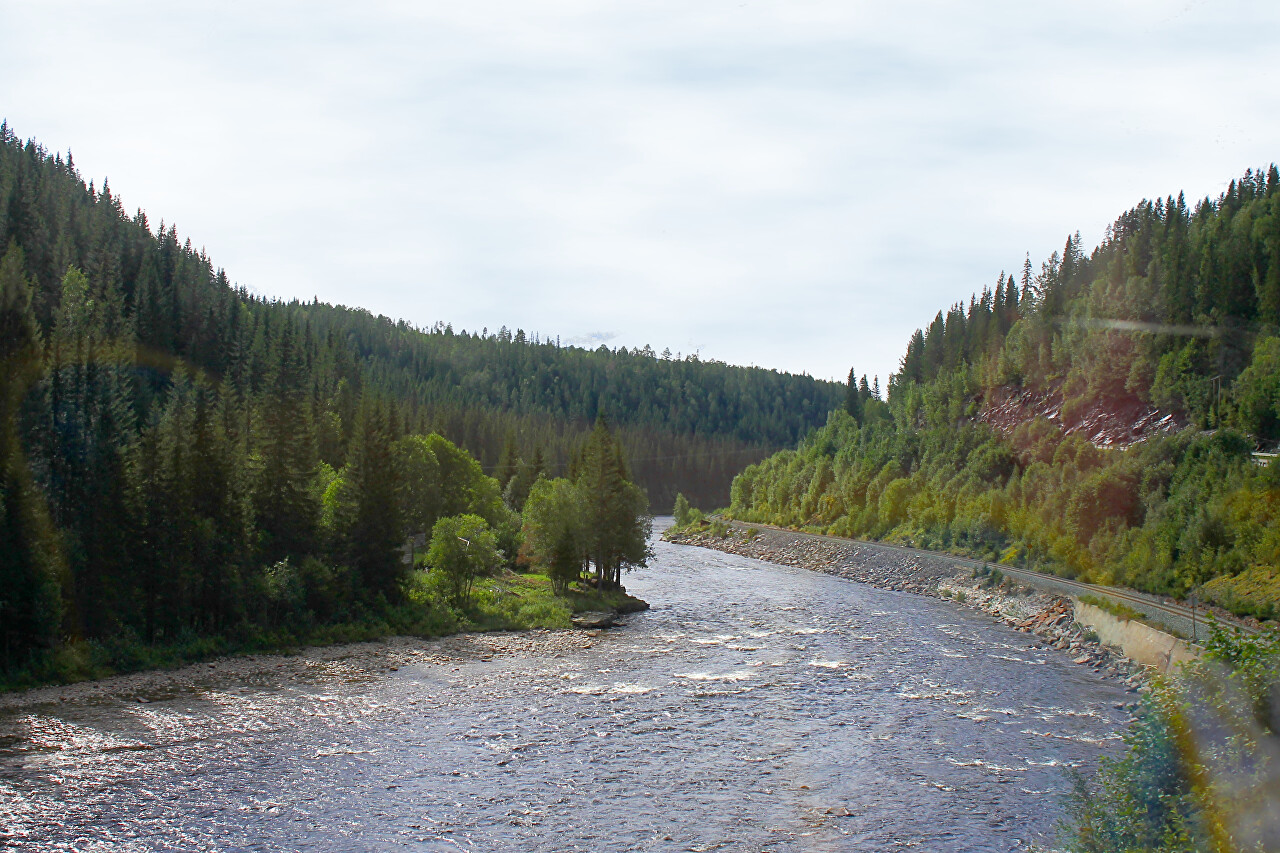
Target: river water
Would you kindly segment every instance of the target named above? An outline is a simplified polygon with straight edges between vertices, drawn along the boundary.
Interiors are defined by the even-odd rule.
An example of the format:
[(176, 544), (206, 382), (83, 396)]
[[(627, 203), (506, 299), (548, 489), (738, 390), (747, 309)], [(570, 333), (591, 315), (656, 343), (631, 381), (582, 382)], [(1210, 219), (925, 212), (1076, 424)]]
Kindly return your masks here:
[(365, 646), (360, 654), (261, 659), (251, 675), (216, 668), (149, 697), (113, 694), (14, 706), (0, 713), (0, 847), (37, 850), (786, 851), (1010, 851), (1051, 843), (1072, 768), (1088, 773), (1101, 755), (1119, 751), (1126, 694), (1054, 652), (978, 613), (935, 600), (706, 550), (657, 542), (654, 565), (627, 577), (629, 588), (653, 604), (622, 627), (602, 632), (541, 632)]

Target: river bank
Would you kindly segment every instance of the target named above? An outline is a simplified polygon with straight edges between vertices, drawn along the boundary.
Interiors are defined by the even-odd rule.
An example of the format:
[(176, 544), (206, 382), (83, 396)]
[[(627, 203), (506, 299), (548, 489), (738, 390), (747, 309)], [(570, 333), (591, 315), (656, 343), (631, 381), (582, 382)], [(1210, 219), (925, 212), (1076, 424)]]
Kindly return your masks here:
[(354, 619), (326, 624), (282, 624), (269, 630), (247, 629), (238, 634), (198, 636), (169, 644), (136, 641), (76, 642), (65, 644), (34, 670), (0, 677), (0, 709), (22, 694), (64, 694), (85, 695), (79, 687), (92, 692), (94, 682), (137, 684), (141, 690), (165, 688), (172, 674), (211, 667), (230, 674), (257, 658), (287, 659), (335, 650), (342, 655), (397, 639), (422, 640), (472, 634), (578, 628), (606, 627), (622, 615), (642, 611), (650, 605), (622, 590), (601, 591), (576, 585), (558, 596), (544, 574), (505, 572), (482, 580), (475, 588), (471, 604), (460, 610), (445, 604), (423, 572), (410, 581), (403, 601)]
[(707, 548), (755, 559), (834, 575), (884, 589), (911, 593), (949, 600), (956, 604), (981, 611), (1016, 630), (1035, 636), (1042, 645), (1070, 653), (1073, 663), (1093, 669), (1100, 677), (1115, 680), (1131, 691), (1145, 690), (1152, 671), (1100, 642), (1095, 632), (1075, 621), (1072, 599), (1023, 587), (1008, 578), (934, 560), (918, 560), (907, 554), (891, 554), (853, 542), (843, 543), (798, 532), (730, 526), (722, 537), (706, 527), (669, 528), (663, 535), (670, 542)]
[(458, 663), (487, 662), (501, 656), (524, 655), (550, 656), (592, 648), (594, 631), (530, 629), (525, 631), (456, 634), (440, 638), (396, 636), (370, 641), (316, 646), (276, 652), (236, 655), (169, 669), (148, 670), (70, 684), (41, 687), (0, 694), (0, 711), (15, 711), (59, 703), (100, 702), (130, 702), (143, 705), (206, 689), (209, 685), (239, 684), (250, 690), (283, 680), (319, 684), (379, 679), (410, 665), (448, 667)]

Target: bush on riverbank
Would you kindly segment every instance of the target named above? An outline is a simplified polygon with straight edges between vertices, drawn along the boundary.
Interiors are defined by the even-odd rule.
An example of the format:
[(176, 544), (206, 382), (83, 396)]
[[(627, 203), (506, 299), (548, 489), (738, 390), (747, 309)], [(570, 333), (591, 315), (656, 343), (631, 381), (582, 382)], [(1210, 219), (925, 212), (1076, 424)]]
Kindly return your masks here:
[(1068, 848), (1075, 853), (1112, 853), (1116, 851), (1238, 851), (1273, 850), (1280, 839), (1280, 818), (1274, 811), (1274, 777), (1280, 757), (1280, 635), (1270, 633), (1251, 638), (1227, 631), (1214, 624), (1203, 660), (1187, 665), (1175, 678), (1159, 680), (1140, 706), (1135, 721), (1125, 739), (1129, 752), (1117, 759), (1103, 759), (1094, 781), (1078, 780), (1068, 805), (1072, 820), (1066, 831)]

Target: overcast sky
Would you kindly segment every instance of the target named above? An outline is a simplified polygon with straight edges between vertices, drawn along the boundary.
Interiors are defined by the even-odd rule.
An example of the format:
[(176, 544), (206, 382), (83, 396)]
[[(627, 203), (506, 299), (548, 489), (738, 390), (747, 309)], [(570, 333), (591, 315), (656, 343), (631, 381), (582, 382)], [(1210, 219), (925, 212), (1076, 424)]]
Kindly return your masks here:
[(73, 155), (85, 178), (108, 178), (128, 208), (174, 223), (235, 280), (259, 293), (359, 305), (424, 326), (443, 320), (464, 329), (511, 327), (576, 342), (644, 346), (842, 379), (851, 366), (883, 378), (895, 368), (911, 331), (1031, 255), (1036, 264), (1077, 229), (1091, 247), (1114, 217), (1146, 196), (1216, 194), (1245, 169), (1280, 160), (1280, 4), (1272, 0), (881, 1), (499, 2), (69, 2), (42, 0), (0, 10), (0, 111), (16, 133)]

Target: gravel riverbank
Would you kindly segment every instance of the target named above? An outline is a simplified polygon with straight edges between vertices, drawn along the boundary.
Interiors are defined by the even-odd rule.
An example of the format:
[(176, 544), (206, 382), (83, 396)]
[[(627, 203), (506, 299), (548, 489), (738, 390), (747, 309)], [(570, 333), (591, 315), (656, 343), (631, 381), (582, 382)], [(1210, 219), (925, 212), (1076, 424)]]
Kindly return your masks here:
[(1066, 652), (1075, 664), (1092, 668), (1099, 676), (1119, 681), (1132, 691), (1143, 690), (1151, 672), (1117, 650), (1100, 644), (1090, 630), (1074, 621), (1071, 599), (1019, 586), (1011, 580), (977, 576), (972, 568), (938, 559), (920, 560), (906, 554), (891, 554), (853, 542), (844, 543), (796, 532), (733, 527), (722, 538), (703, 530), (670, 528), (663, 538), (674, 543), (709, 548), (746, 557), (835, 575), (876, 587), (947, 599), (957, 604), (982, 611), (1021, 632), (1037, 636), (1039, 643)]
[(433, 639), (399, 636), (376, 641), (310, 647), (283, 653), (236, 655), (168, 670), (154, 670), (120, 675), (98, 680), (0, 694), (0, 713), (52, 703), (121, 700), (144, 704), (164, 700), (212, 684), (238, 683), (250, 688), (287, 679), (320, 684), (373, 680), (407, 666), (450, 666), (516, 655), (551, 658), (593, 647), (598, 631), (537, 629), (523, 632), (468, 633)]

